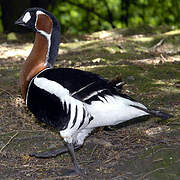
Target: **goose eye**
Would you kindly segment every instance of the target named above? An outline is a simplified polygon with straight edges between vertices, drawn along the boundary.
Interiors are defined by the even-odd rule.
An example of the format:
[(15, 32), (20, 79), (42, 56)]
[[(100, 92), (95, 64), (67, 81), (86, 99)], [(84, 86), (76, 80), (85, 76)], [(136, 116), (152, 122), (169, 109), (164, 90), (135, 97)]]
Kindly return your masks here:
[(31, 16), (29, 12), (27, 12), (24, 16), (22, 20), (23, 20), (24, 23), (27, 23), (31, 18)]

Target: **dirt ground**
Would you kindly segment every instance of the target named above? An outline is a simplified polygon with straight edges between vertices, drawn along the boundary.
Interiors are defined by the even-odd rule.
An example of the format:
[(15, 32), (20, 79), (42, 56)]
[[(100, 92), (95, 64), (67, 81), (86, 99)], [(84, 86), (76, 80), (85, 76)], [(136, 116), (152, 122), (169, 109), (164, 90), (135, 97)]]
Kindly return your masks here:
[(175, 116), (167, 121), (163, 121), (153, 117), (137, 119), (112, 127), (96, 129), (87, 139), (83, 147), (76, 152), (77, 158), (80, 165), (85, 171), (84, 177), (66, 177), (62, 176), (64, 169), (73, 168), (72, 160), (69, 154), (64, 154), (55, 158), (41, 159), (30, 157), (29, 153), (36, 151), (44, 151), (50, 149), (55, 149), (64, 145), (62, 140), (57, 132), (43, 124), (38, 123), (26, 107), (21, 97), (18, 84), (18, 80), (20, 68), (28, 55), (32, 47), (31, 35), (24, 39), (25, 34), (21, 36), (15, 34), (11, 34), (1, 37), (0, 54), (0, 179), (41, 179), (45, 180), (66, 179), (85, 179), (140, 180), (180, 180), (180, 31), (167, 28), (152, 29), (148, 28), (105, 31), (79, 37), (74, 37), (62, 36), (62, 42), (57, 61), (56, 67), (73, 67), (94, 72), (99, 74), (109, 79), (113, 79), (117, 75), (122, 75), (123, 79), (126, 83), (123, 92), (131, 96), (150, 107), (168, 112)]

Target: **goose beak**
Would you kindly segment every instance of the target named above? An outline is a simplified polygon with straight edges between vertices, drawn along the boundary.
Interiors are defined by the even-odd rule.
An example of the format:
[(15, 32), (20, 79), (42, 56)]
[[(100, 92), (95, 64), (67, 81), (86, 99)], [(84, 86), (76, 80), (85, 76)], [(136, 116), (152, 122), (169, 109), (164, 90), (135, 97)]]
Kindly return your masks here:
[(25, 24), (23, 20), (22, 21), (22, 17), (21, 17), (15, 21), (15, 24), (18, 25), (25, 26)]

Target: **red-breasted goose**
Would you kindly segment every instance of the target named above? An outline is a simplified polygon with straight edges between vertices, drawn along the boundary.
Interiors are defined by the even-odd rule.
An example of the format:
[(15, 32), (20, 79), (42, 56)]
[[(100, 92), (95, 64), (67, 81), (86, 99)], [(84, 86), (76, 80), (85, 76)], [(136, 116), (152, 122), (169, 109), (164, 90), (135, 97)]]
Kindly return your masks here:
[(111, 83), (107, 80), (93, 73), (69, 68), (53, 68), (53, 65), (57, 57), (60, 40), (60, 27), (58, 21), (52, 14), (45, 10), (40, 8), (31, 8), (26, 10), (23, 14), (15, 23), (32, 29), (36, 32), (35, 37), (34, 45), (30, 54), (22, 67), (20, 75), (20, 85), (23, 97), (29, 110), (33, 113), (38, 120), (47, 124), (57, 129), (67, 145), (67, 148), (55, 150), (50, 152), (38, 153), (31, 154), (32, 156), (41, 157), (57, 156), (59, 154), (69, 151), (73, 159), (75, 169), (74, 173), (81, 174), (81, 170), (77, 162), (74, 150), (83, 145), (85, 139), (94, 128), (101, 126), (115, 125), (137, 117), (148, 115), (153, 115), (165, 119), (172, 117), (171, 115), (159, 111), (147, 109), (144, 105), (136, 101), (128, 96), (117, 91), (116, 86)]

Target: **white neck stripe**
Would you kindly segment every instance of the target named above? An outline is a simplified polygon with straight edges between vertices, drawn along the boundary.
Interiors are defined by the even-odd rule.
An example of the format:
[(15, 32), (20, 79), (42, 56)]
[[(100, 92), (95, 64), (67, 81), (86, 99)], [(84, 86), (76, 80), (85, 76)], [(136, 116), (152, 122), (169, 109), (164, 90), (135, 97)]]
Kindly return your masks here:
[(42, 30), (37, 29), (36, 25), (37, 25), (38, 16), (39, 14), (43, 14), (47, 16), (47, 14), (45, 14), (45, 13), (41, 11), (37, 11), (36, 13), (36, 17), (35, 28), (37, 31), (38, 32), (46, 38), (48, 42), (48, 50), (46, 56), (45, 65), (44, 63), (45, 67), (48, 63), (48, 60), (50, 51), (51, 41), (51, 37), (52, 29), (50, 33), (48, 33)]

